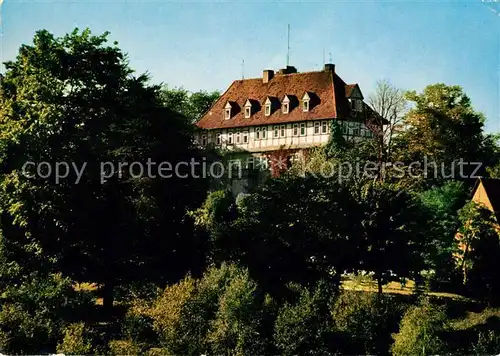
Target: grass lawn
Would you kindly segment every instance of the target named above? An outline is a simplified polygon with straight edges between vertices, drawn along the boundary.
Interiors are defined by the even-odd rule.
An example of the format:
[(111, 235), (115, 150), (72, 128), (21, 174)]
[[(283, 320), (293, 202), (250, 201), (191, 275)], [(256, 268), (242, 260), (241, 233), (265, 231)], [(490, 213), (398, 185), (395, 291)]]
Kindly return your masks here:
[[(377, 282), (367, 277), (362, 277), (360, 278), (347, 278), (342, 281), (342, 288), (348, 290), (372, 292), (378, 292)], [(383, 293), (407, 295), (410, 295), (414, 293), (415, 286), (415, 282), (409, 279), (404, 286), (398, 282), (390, 282), (383, 286)], [(460, 300), (469, 301), (470, 299), (457, 294), (444, 292), (440, 292), (426, 291), (425, 294), (430, 296), (450, 298)]]

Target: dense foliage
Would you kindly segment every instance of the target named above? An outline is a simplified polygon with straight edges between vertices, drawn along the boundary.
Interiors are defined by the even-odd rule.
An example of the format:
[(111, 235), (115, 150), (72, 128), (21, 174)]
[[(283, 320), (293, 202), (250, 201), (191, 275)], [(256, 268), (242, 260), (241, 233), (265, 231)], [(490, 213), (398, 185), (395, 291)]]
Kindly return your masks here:
[[(0, 102), (0, 212), (5, 240), (29, 245), (36, 242), (46, 256), (50, 256), (59, 270), (78, 281), (93, 281), (104, 285), (107, 295), (104, 302), (111, 305), (113, 286), (139, 279), (170, 280), (182, 277), (197, 257), (192, 249), (194, 241), (188, 241), (190, 228), (184, 221), (184, 210), (191, 205), (196, 206), (204, 193), (203, 180), (183, 179), (177, 175), (164, 179), (158, 179), (158, 166), (148, 169), (148, 162), (168, 162), (173, 166), (178, 162), (188, 162), (199, 154), (192, 145), (191, 130), (184, 118), (163, 106), (159, 87), (148, 85), (146, 75), (134, 76), (119, 47), (106, 45), (107, 34), (93, 37), (89, 31), (75, 32), (58, 39), (45, 30), (35, 34), (33, 46), (23, 45), (15, 61), (6, 63), (7, 72), (2, 80)], [(170, 275), (158, 274), (158, 270), (168, 270)], [(26, 171), (25, 162), (33, 162)]]
[[(379, 82), (370, 103), (390, 125), (361, 142), (345, 139), (339, 125), (333, 122), (329, 144), (303, 152), (305, 158), (257, 179), (245, 194), (234, 196), (229, 179), (195, 178), (201, 167), (185, 165), (173, 174), (176, 163), (233, 159), (235, 152), (199, 148), (193, 140), (193, 124), (219, 98), (219, 92), (194, 92), (150, 84), (148, 76), (135, 74), (117, 43), (107, 44), (107, 33), (97, 36), (77, 30), (60, 38), (46, 31), (37, 32), (31, 45), (22, 45), (16, 59), (7, 63), (0, 87), (0, 352), (12, 354), (63, 353), (67, 354), (304, 355), (376, 354), (380, 355), (485, 354), (500, 353), (497, 262), (500, 258), (500, 239), (496, 218), (488, 209), (468, 202), (474, 179), (444, 174), (399, 175), (388, 162), (397, 158), (405, 170), (415, 161), (429, 159), (450, 167), (461, 160), (482, 163), (479, 173), (498, 178), (500, 154), (496, 136), (483, 132), (484, 117), (475, 111), (463, 88), (441, 84), (428, 85), (422, 93), (404, 92), (386, 82)], [(346, 173), (348, 166), (368, 161), (374, 163), (373, 175)], [(170, 162), (171, 170), (159, 171), (160, 162)], [(271, 156), (290, 153), (283, 148)]]

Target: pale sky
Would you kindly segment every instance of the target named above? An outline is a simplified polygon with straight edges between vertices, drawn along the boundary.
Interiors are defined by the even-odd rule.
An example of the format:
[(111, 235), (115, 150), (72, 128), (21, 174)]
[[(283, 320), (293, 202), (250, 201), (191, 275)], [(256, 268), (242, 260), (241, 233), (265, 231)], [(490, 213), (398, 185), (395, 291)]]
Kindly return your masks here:
[(71, 31), (76, 27), (83, 29), (89, 27), (95, 35), (110, 30), (110, 39), (118, 41), (121, 48), (129, 54), (131, 66), (139, 72), (149, 71), (153, 82), (162, 82), (174, 87), (183, 87), (190, 90), (224, 90), (236, 79), (242, 79), (242, 60), (244, 60), (244, 77), (261, 77), (263, 69), (278, 69), (286, 66), (287, 44), (287, 25), (291, 24), (290, 61), (300, 72), (320, 69), (323, 64), (323, 47), (326, 61), (335, 63), (338, 74), (348, 83), (359, 83), (365, 97), (371, 93), (377, 80), (384, 78), (403, 89), (422, 90), (426, 85), (442, 82), (449, 85), (461, 85), (470, 97), (475, 108), (487, 115), (487, 131), (500, 132), (500, 16), (479, 0), (389, 1), (271, 1), (92, 1), (80, 0), (40, 1), (4, 0), (2, 7), (2, 61), (14, 59), (20, 44), (31, 43), (35, 30), (46, 29), (59, 36)]

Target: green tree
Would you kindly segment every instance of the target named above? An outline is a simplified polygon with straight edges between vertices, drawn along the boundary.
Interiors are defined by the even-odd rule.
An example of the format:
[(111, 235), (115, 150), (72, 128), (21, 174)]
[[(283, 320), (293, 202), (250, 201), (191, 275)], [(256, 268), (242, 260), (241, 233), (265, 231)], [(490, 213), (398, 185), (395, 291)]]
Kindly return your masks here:
[(496, 165), (491, 167), (488, 167), (487, 170), (489, 177), (493, 178), (500, 179), (500, 163)]
[(220, 96), (220, 91), (211, 91), (213, 92), (203, 91), (191, 92), (181, 87), (179, 88), (170, 88), (167, 86), (163, 86), (161, 93), (161, 97), (165, 105), (172, 110), (183, 115), (192, 123), (198, 121), (201, 117), (215, 102)]
[(262, 287), (276, 295), (286, 294), (288, 282), (298, 282), (312, 287), (318, 280), (326, 279), (337, 285), (343, 272), (352, 268), (357, 260), (357, 242), (352, 226), (353, 213), (357, 205), (353, 200), (348, 189), (328, 179), (318, 178), (308, 175), (304, 178), (285, 175), (279, 178), (269, 180), (254, 193), (244, 198), (238, 207), (239, 213), (225, 239), (231, 244), (225, 257), (247, 266), (253, 278), (257, 280)]
[(456, 244), (456, 263), (463, 277), (463, 284), (479, 296), (484, 297), (497, 297), (498, 291), (500, 291), (500, 279), (496, 271), (496, 266), (500, 257), (500, 234), (495, 228), (496, 224), (492, 212), (485, 207), (471, 200), (459, 211), (460, 227), (457, 235)]
[(398, 189), (397, 185), (375, 182), (365, 184), (360, 193), (358, 199), (360, 205), (359, 222), (354, 228), (359, 230), (361, 237), (360, 246), (361, 250), (359, 258), (360, 262), (359, 269), (373, 272), (377, 281), (379, 294), (382, 294), (382, 285), (392, 278), (408, 277), (422, 268), (421, 256), (423, 239), (422, 228), (425, 223), (421, 208), (414, 197), (407, 192)]
[(89, 354), (93, 352), (92, 338), (89, 334), (88, 330), (88, 326), (82, 322), (74, 323), (67, 326), (64, 331), (64, 336), (62, 342), (58, 344), (57, 349), (57, 353), (83, 354), (81, 355)]
[(446, 350), (446, 345), (443, 339), (443, 333), (446, 329), (446, 315), (443, 308), (432, 304), (427, 299), (418, 305), (413, 306), (409, 308), (401, 320), (400, 325), (399, 332), (393, 335), (394, 343), (391, 348), (393, 356), (414, 355), (432, 355), (443, 354)]
[(436, 279), (441, 280), (449, 280), (454, 274), (455, 268), (452, 256), (455, 249), (455, 235), (459, 225), (458, 211), (465, 203), (468, 196), (468, 192), (464, 183), (457, 181), (448, 181), (444, 185), (431, 188), (419, 194), (419, 196), (428, 217), (428, 222), (426, 226), (428, 227), (425, 250), (425, 257), (426, 265), (435, 272)]
[(205, 114), (220, 96), (221, 95), (220, 91), (215, 90), (210, 92), (204, 91), (193, 92), (190, 96), (189, 101), (190, 99), (190, 113), (189, 117), (193, 117), (194, 120), (197, 121), (200, 119), (203, 114)]
[(404, 303), (396, 303), (396, 298), (386, 295), (380, 297), (373, 293), (344, 290), (335, 300), (331, 309), (331, 316), (333, 320), (334, 328), (339, 335), (341, 341), (338, 345), (343, 354), (355, 354), (384, 355), (389, 354), (390, 345), (392, 344), (391, 333), (397, 330), (399, 321), (403, 313)]
[(335, 345), (335, 336), (333, 322), (330, 316), (329, 311), (334, 295), (328, 286), (328, 282), (320, 281), (316, 286), (310, 289), (299, 287), (295, 289), (300, 293), (297, 301), (293, 303), (287, 302), (283, 304), (278, 313), (274, 328), (274, 341), (281, 355), (327, 355), (338, 350), (339, 345)]
[[(180, 282), (169, 286), (150, 304), (136, 305), (128, 317), (134, 316), (135, 322), (127, 324), (129, 328), (125, 334), (129, 339), (112, 342), (116, 350), (117, 346), (139, 349), (143, 352), (153, 347), (161, 349), (163, 354), (228, 354), (232, 355), (267, 354), (271, 352), (272, 322), (266, 319), (273, 318), (273, 304), (271, 299), (263, 293), (256, 283), (250, 277), (248, 271), (233, 265), (222, 264), (219, 268), (210, 267), (199, 280), (188, 276)], [(142, 319), (141, 324), (149, 322), (156, 336), (146, 344), (137, 327), (138, 317)], [(139, 329), (144, 330), (149, 329), (143, 325)]]
[(233, 228), (233, 224), (238, 215), (237, 206), (236, 202), (232, 194), (229, 190), (218, 190), (209, 193), (201, 208), (188, 212), (188, 214), (194, 221), (194, 223), (197, 228), (196, 233), (200, 234), (200, 239), (206, 241), (205, 251), (208, 263), (219, 262), (227, 258), (231, 259), (231, 252), (236, 248), (234, 245), (234, 239), (231, 239), (231, 231)]
[[(20, 258), (18, 254), (13, 254), (5, 240), (0, 233), (0, 348), (4, 353), (19, 354), (42, 354), (55, 352), (57, 343), (65, 326), (83, 316), (92, 308), (94, 303), (91, 299), (89, 294), (75, 292), (71, 280), (64, 277), (60, 274), (48, 273), (42, 269), (35, 271), (27, 264), (22, 264), (23, 260), (17, 261), (13, 258)], [(24, 258), (35, 257), (22, 250)], [(35, 264), (34, 268), (39, 268), (40, 264)]]
[[(416, 161), (423, 162), (425, 156), (428, 162), (436, 162), (438, 167), (436, 176), (433, 172), (428, 172), (429, 183), (435, 179), (442, 180), (440, 163), (445, 164), (445, 175), (453, 174), (451, 170), (451, 164), (462, 160), (467, 163), (472, 162), (482, 162), (486, 167), (499, 160), (495, 155), (495, 150), (491, 136), (484, 133), (484, 116), (474, 110), (470, 99), (460, 86), (449, 86), (441, 83), (427, 86), (421, 94), (411, 91), (407, 93), (407, 99), (413, 104), (413, 108), (408, 112), (403, 121), (404, 130), (398, 135), (395, 141), (399, 158), (407, 162)], [(476, 168), (471, 165), (464, 165), (463, 174), (469, 177)], [(458, 166), (454, 173), (457, 178), (459, 173)], [(481, 171), (474, 174), (479, 175), (485, 173)]]
[[(178, 162), (188, 162), (199, 155), (192, 146), (192, 132), (185, 119), (165, 108), (160, 97), (160, 86), (150, 86), (145, 75), (135, 76), (118, 44), (107, 45), (107, 33), (96, 37), (87, 30), (81, 32), (77, 30), (58, 39), (45, 30), (37, 32), (31, 45), (22, 45), (15, 61), (7, 62), (5, 76), (1, 84), (0, 105), (0, 211), (5, 239), (28, 245), (35, 241), (46, 256), (56, 262), (56, 269), (77, 280), (96, 282), (104, 286), (105, 306), (113, 305), (113, 286), (133, 280), (178, 280), (198, 260), (196, 242), (190, 239), (192, 228), (184, 223), (185, 210), (191, 204), (198, 207), (205, 194), (203, 179), (193, 179), (188, 170), (158, 172), (159, 164), (166, 161), (174, 168)], [(23, 172), (25, 162), (48, 163), (53, 172), (36, 171), (34, 166)], [(57, 179), (55, 165), (62, 168), (63, 178)], [(145, 169), (141, 175), (138, 164)]]

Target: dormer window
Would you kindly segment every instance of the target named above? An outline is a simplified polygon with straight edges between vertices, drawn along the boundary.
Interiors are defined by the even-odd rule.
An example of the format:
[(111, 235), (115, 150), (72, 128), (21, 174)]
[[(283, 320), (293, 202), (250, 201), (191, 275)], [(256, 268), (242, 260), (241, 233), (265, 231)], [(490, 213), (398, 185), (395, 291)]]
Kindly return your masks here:
[(362, 109), (363, 105), (362, 100), (354, 100), (354, 110), (359, 112), (363, 110)]
[(350, 104), (353, 111), (361, 112), (363, 109), (363, 104), (362, 100), (358, 99), (350, 99)]
[(357, 112), (362, 112), (364, 108), (363, 97), (363, 96), (359, 87), (358, 84), (350, 84), (345, 87), (346, 92), (346, 96), (349, 100), (351, 110)]
[(247, 100), (245, 104), (244, 110), (244, 114), (245, 118), (250, 118), (252, 113), (252, 104), (250, 100)]
[(283, 114), (288, 114), (289, 112), (290, 101), (288, 97), (289, 96), (285, 96), (285, 97), (282, 103), (282, 110)]
[(270, 98), (268, 97), (265, 102), (265, 116), (270, 116), (271, 114), (271, 106), (272, 104)]
[(231, 118), (232, 110), (232, 106), (230, 102), (227, 102), (227, 103), (224, 108), (224, 119), (227, 120)]
[(302, 99), (302, 106), (303, 112), (307, 112), (309, 111), (310, 103), (310, 97), (307, 91)]

